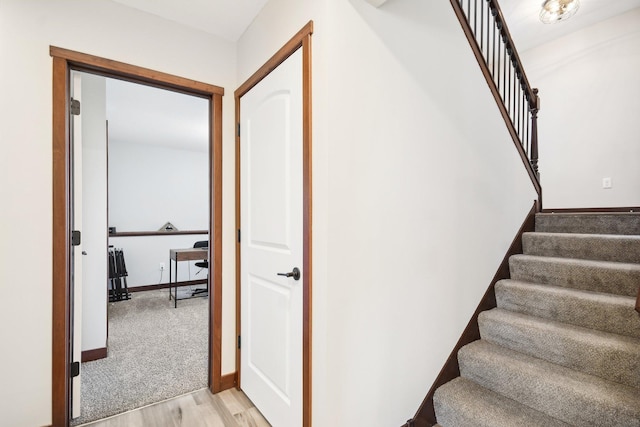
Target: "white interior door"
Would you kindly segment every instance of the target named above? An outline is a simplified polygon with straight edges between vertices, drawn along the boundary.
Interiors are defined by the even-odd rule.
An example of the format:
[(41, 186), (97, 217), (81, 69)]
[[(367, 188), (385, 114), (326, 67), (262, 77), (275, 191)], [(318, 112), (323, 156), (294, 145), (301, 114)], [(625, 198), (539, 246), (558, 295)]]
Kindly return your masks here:
[(277, 275), (290, 272), (297, 268), (302, 273), (303, 250), (302, 149), (302, 49), (299, 49), (241, 98), (241, 356), (241, 388), (274, 427), (299, 427), (302, 423), (302, 315), (303, 279)]
[[(72, 278), (71, 282), (72, 290), (72, 322), (73, 328), (72, 347), (72, 362), (81, 362), (82, 316), (82, 244), (72, 247)], [(82, 128), (80, 115), (71, 115), (72, 125), (73, 163), (73, 182), (72, 186), (73, 192), (73, 201), (72, 230), (82, 231)], [(81, 400), (81, 375), (72, 378), (71, 391), (72, 398), (71, 415), (72, 419), (80, 416)], [(71, 92), (74, 100), (81, 101), (81, 76), (77, 73), (72, 73)]]

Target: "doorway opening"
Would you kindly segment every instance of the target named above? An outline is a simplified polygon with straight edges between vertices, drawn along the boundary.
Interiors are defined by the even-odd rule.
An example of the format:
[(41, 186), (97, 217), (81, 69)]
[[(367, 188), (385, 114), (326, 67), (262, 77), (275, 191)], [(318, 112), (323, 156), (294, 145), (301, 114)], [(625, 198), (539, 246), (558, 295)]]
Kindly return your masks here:
[[(72, 380), (72, 425), (79, 425), (207, 387), (208, 302), (207, 295), (208, 253), (209, 195), (209, 103), (207, 99), (128, 81), (71, 70), (72, 98), (78, 106), (72, 118), (73, 170), (73, 229), (81, 232), (80, 244), (73, 249), (73, 361), (81, 360), (79, 375)], [(172, 250), (191, 253), (194, 245), (200, 245), (200, 259), (180, 262), (179, 272), (169, 256)], [(174, 227), (165, 231), (168, 218)], [(171, 282), (181, 286), (169, 289)]]
[(207, 385), (213, 393), (223, 390), (223, 380), (221, 376), (221, 283), (222, 173), (222, 97), (224, 90), (219, 87), (110, 60), (51, 46), (50, 53), (53, 58), (53, 275), (52, 407), (52, 422), (54, 426), (69, 426), (71, 414), (71, 377), (76, 368), (72, 353), (73, 321), (73, 278), (72, 261), (74, 257), (72, 243), (73, 195), (72, 168), (73, 164), (70, 111), (70, 77), (73, 70), (170, 90), (204, 99), (208, 105), (208, 187), (209, 273), (206, 281), (209, 290), (208, 307), (208, 341), (207, 345), (208, 361)]

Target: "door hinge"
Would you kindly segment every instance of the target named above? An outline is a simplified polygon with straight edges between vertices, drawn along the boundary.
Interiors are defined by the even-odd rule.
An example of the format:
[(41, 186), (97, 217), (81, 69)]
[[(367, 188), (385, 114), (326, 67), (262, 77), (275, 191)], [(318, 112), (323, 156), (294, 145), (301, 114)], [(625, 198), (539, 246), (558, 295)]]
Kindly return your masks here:
[(240, 243), (241, 241), (241, 231), (239, 228), (237, 231), (237, 242)]
[(75, 361), (77, 362), (72, 362), (70, 365), (70, 378), (72, 378), (77, 377), (80, 373), (80, 362)]
[(241, 336), (238, 336), (237, 339), (237, 348), (240, 349), (241, 347)]
[(80, 115), (81, 107), (80, 101), (75, 99), (71, 98), (70, 106), (70, 110), (72, 115)]
[(241, 129), (240, 123), (237, 123), (237, 136), (240, 137), (240, 127)]
[(71, 241), (72, 246), (77, 246), (81, 244), (81, 232), (77, 230), (73, 230), (72, 232)]

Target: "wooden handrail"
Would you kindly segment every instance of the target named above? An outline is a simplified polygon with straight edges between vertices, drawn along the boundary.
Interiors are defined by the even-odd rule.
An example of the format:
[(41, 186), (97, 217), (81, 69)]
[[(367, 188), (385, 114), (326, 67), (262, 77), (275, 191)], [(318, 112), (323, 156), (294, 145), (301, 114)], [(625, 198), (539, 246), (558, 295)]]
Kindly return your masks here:
[(496, 0), (449, 0), (468, 40), (487, 83), (492, 93), (514, 143), (520, 155), (538, 195), (538, 209), (542, 209), (542, 191), (539, 178), (538, 163), (538, 145), (537, 116), (540, 106), (538, 90), (531, 87), (500, 8)]

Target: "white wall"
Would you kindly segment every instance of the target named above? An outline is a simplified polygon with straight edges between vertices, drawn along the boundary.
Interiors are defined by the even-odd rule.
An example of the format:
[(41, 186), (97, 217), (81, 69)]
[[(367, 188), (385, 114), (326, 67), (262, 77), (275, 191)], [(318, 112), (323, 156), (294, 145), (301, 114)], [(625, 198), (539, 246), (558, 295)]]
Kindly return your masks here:
[(135, 231), (156, 231), (167, 222), (171, 222), (178, 230), (207, 230), (209, 215), (209, 171), (208, 152), (163, 147), (135, 141), (123, 141), (109, 140), (109, 227), (116, 227), (118, 232)]
[(315, 426), (381, 426), (400, 425), (413, 416), (481, 298), (534, 199), (534, 190), (449, 3), (414, 0), (388, 2), (377, 10), (363, 0), (314, 2), (314, 6), (292, 0), (271, 0), (238, 43), (238, 81), (243, 81), (309, 19), (314, 19), (313, 52), (314, 105), (313, 192), (314, 251), (313, 256), (313, 421)]
[[(640, 110), (640, 8), (580, 30), (554, 41), (522, 53), (522, 57), (530, 81), (540, 89), (541, 105), (539, 116), (540, 168), (545, 208), (566, 208), (640, 206), (640, 146), (635, 126)], [(603, 189), (602, 181), (604, 177), (612, 178), (612, 189)]]
[(0, 158), (0, 222), (6, 226), (0, 241), (0, 291), (11, 296), (11, 301), (0, 310), (0, 333), (5, 351), (0, 355), (0, 399), (3, 424), (19, 427), (30, 427), (51, 424), (51, 331), (52, 327), (51, 224), (52, 153), (51, 149), (52, 61), (49, 55), (49, 46), (54, 45), (137, 65), (225, 87), (223, 135), (224, 141), (223, 284), (223, 374), (234, 371), (235, 317), (234, 176), (233, 91), (236, 85), (234, 44), (151, 15), (136, 11), (106, 0), (75, 1), (69, 0), (0, 0), (0, 57), (4, 59), (0, 71), (0, 138), (3, 154)]
[(106, 184), (107, 164), (106, 118), (106, 83), (104, 77), (82, 73), (82, 101), (80, 117), (82, 121), (82, 249), (87, 254), (82, 257), (82, 351), (106, 347), (107, 333), (107, 296), (105, 291), (107, 283), (107, 188)]
[[(170, 221), (178, 230), (208, 230), (209, 226), (209, 171), (208, 152), (164, 147), (151, 144), (109, 140), (109, 226), (115, 226), (118, 232), (137, 231), (155, 231)], [(169, 249), (192, 247), (195, 241), (208, 239), (205, 235), (186, 235), (143, 237), (110, 237), (109, 244), (123, 249), (129, 277), (128, 287), (144, 286), (169, 282)], [(185, 262), (179, 270), (179, 280), (189, 280)], [(166, 270), (160, 279), (159, 262), (165, 263)], [(206, 278), (205, 272), (191, 279)]]
[[(234, 371), (235, 315), (233, 90), (311, 18), (317, 26), (313, 37), (314, 113), (314, 256), (313, 336), (314, 426), (366, 425), (371, 426), (400, 425), (414, 413), (474, 309), (534, 197), (531, 186), (493, 103), (448, 3), (413, 0), (390, 2), (375, 10), (363, 0), (271, 0), (239, 42), (237, 75), (235, 45), (105, 0), (77, 1), (0, 0), (0, 57), (9, 58), (0, 69), (0, 133), (4, 151), (0, 159), (0, 220), (7, 225), (1, 241), (0, 286), (13, 297), (0, 313), (3, 346), (13, 349), (0, 355), (2, 421), (16, 427), (50, 424), (51, 376), (51, 68), (48, 45), (56, 45), (226, 87), (224, 100), (223, 325), (223, 373)], [(34, 270), (30, 253), (37, 241), (41, 266)]]

